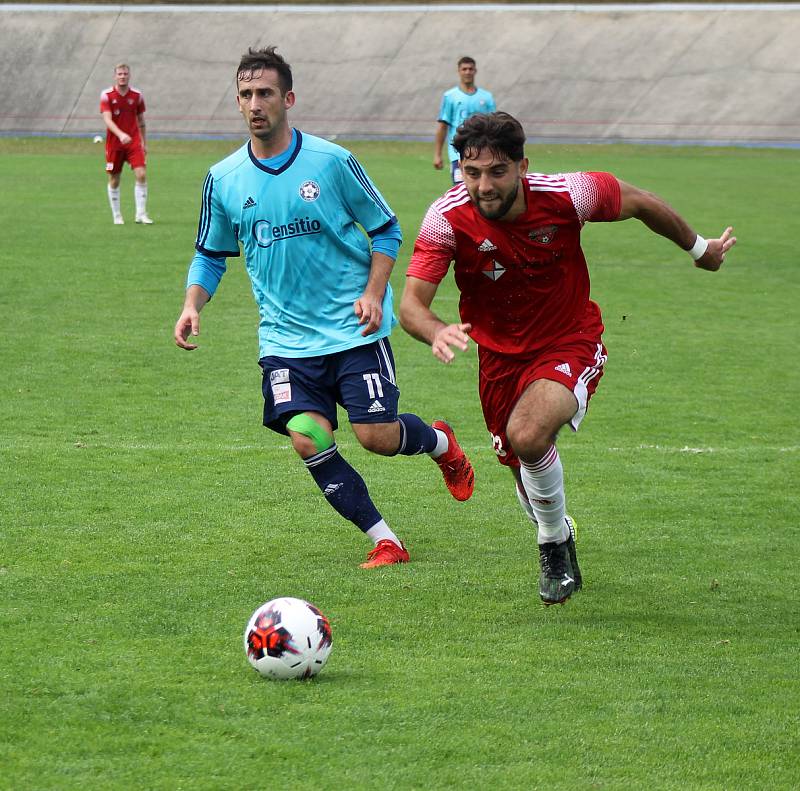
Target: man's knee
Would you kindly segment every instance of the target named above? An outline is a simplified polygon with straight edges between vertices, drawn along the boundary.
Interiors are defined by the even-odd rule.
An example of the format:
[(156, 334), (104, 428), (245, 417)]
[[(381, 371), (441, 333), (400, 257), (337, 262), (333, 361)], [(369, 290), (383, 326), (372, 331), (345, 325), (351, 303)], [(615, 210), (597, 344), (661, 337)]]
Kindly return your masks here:
[(356, 436), (363, 448), (378, 455), (389, 456), (396, 455), (400, 442), (399, 422), (393, 423), (365, 424), (352, 424)]
[(309, 458), (325, 450), (334, 444), (334, 440), (331, 434), (310, 415), (304, 413), (293, 416), (286, 424), (294, 450), (304, 459)]
[(558, 430), (554, 430), (534, 418), (526, 420), (512, 416), (507, 427), (506, 433), (510, 444), (514, 452), (521, 461), (528, 463), (533, 463), (543, 457), (556, 439)]

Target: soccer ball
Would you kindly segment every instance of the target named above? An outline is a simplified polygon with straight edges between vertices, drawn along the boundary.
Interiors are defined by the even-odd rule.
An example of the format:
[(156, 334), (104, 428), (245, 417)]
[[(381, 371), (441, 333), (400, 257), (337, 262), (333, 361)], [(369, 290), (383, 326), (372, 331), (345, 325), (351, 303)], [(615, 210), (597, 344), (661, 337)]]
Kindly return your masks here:
[(304, 679), (317, 675), (325, 664), (332, 649), (332, 634), (329, 622), (319, 609), (305, 600), (289, 597), (275, 598), (262, 605), (254, 612), (247, 625), (244, 634), (244, 648), (250, 663), (262, 676), (275, 679)]

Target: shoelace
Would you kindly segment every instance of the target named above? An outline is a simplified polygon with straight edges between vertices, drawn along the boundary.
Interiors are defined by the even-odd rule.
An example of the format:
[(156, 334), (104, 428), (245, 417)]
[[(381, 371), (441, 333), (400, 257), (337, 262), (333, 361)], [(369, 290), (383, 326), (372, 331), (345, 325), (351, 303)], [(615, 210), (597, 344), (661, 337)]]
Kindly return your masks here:
[(566, 554), (556, 546), (546, 549), (540, 545), (541, 567), (547, 576), (562, 576), (566, 574)]

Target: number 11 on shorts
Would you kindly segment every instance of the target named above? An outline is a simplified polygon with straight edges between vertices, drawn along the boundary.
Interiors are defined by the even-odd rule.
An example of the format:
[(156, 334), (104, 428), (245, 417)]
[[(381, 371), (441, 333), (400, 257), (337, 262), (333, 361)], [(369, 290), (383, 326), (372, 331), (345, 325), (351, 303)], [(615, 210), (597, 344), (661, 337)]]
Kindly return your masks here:
[(370, 399), (382, 398), (384, 394), (380, 380), (380, 374), (372, 372), (374, 373), (368, 373), (363, 375), (363, 378), (366, 382)]

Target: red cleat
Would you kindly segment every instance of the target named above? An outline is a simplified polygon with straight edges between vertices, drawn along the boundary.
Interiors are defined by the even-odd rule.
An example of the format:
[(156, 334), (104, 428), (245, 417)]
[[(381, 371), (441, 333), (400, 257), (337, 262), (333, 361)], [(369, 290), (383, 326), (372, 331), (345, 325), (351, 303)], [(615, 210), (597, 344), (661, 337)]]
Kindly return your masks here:
[(441, 470), (447, 487), (454, 498), (459, 501), (467, 501), (471, 496), (474, 489), (474, 470), (469, 460), (461, 449), (449, 424), (442, 420), (437, 420), (432, 423), (432, 427), (442, 431), (447, 435), (449, 444), (448, 451), (435, 459)]
[(386, 565), (409, 562), (409, 554), (401, 542), (399, 546), (391, 540), (384, 539), (379, 541), (375, 547), (368, 553), (366, 562), (359, 565), (362, 568), (373, 568)]

